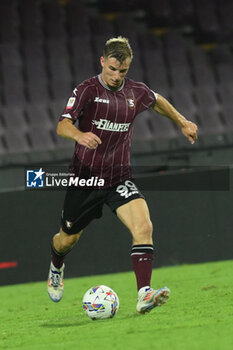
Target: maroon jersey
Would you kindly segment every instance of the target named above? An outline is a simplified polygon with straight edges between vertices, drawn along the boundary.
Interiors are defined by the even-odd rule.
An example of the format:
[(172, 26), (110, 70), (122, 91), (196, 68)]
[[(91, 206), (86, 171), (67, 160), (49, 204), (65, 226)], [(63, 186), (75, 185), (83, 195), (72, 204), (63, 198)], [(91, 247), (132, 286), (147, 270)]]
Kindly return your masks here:
[(68, 101), (67, 105), (60, 118), (60, 120), (67, 118), (71, 119), (74, 124), (77, 120), (79, 130), (83, 132), (92, 132), (98, 136), (102, 142), (96, 149), (89, 149), (76, 143), (71, 165), (71, 171), (75, 173), (79, 178), (85, 178), (94, 176), (104, 180), (104, 187), (110, 187), (131, 177), (130, 154), (132, 134), (132, 124), (137, 114), (151, 107), (156, 101), (156, 94), (143, 83), (134, 81), (128, 78), (125, 78), (121, 87), (116, 90), (112, 90), (102, 82), (101, 75), (98, 75), (87, 80), (76, 87)]

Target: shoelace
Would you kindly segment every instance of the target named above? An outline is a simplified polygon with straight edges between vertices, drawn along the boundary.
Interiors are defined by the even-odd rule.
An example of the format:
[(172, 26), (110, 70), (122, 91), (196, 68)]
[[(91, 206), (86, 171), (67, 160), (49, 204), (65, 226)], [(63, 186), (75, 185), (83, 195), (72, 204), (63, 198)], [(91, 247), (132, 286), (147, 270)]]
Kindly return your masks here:
[(52, 272), (51, 276), (52, 286), (55, 287), (59, 287), (61, 278), (61, 272), (54, 271), (50, 271)]

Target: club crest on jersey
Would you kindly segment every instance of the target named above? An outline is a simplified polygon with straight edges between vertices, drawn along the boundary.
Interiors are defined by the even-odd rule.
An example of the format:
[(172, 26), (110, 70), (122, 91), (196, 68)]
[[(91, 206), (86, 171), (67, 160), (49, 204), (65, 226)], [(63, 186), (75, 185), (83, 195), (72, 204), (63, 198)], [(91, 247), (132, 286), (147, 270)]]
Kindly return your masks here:
[(73, 106), (75, 102), (76, 98), (74, 97), (70, 97), (67, 104), (66, 109), (71, 109)]
[(135, 108), (135, 100), (133, 99), (127, 99), (127, 102), (130, 108), (133, 109)]

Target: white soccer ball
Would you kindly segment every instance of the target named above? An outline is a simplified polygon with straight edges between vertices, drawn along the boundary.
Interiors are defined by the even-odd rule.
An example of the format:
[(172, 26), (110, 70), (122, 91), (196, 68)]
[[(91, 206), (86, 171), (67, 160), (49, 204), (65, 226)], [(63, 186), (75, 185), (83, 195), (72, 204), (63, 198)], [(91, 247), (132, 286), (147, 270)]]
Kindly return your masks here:
[(83, 298), (83, 308), (88, 317), (93, 320), (111, 318), (115, 316), (119, 308), (119, 300), (117, 294), (110, 288), (104, 285), (100, 285), (91, 288), (86, 292)]

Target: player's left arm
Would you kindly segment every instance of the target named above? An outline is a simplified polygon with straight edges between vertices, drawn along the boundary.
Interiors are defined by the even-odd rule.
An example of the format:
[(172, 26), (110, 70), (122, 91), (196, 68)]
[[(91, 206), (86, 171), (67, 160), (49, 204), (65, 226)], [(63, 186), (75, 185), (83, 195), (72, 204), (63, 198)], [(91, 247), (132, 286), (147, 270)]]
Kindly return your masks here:
[(197, 130), (198, 128), (196, 124), (188, 120), (175, 109), (164, 97), (158, 94), (157, 93), (157, 98), (156, 102), (152, 107), (152, 109), (160, 114), (165, 116), (169, 118), (173, 121), (180, 127), (182, 132), (188, 139), (192, 144), (196, 141), (197, 137)]

